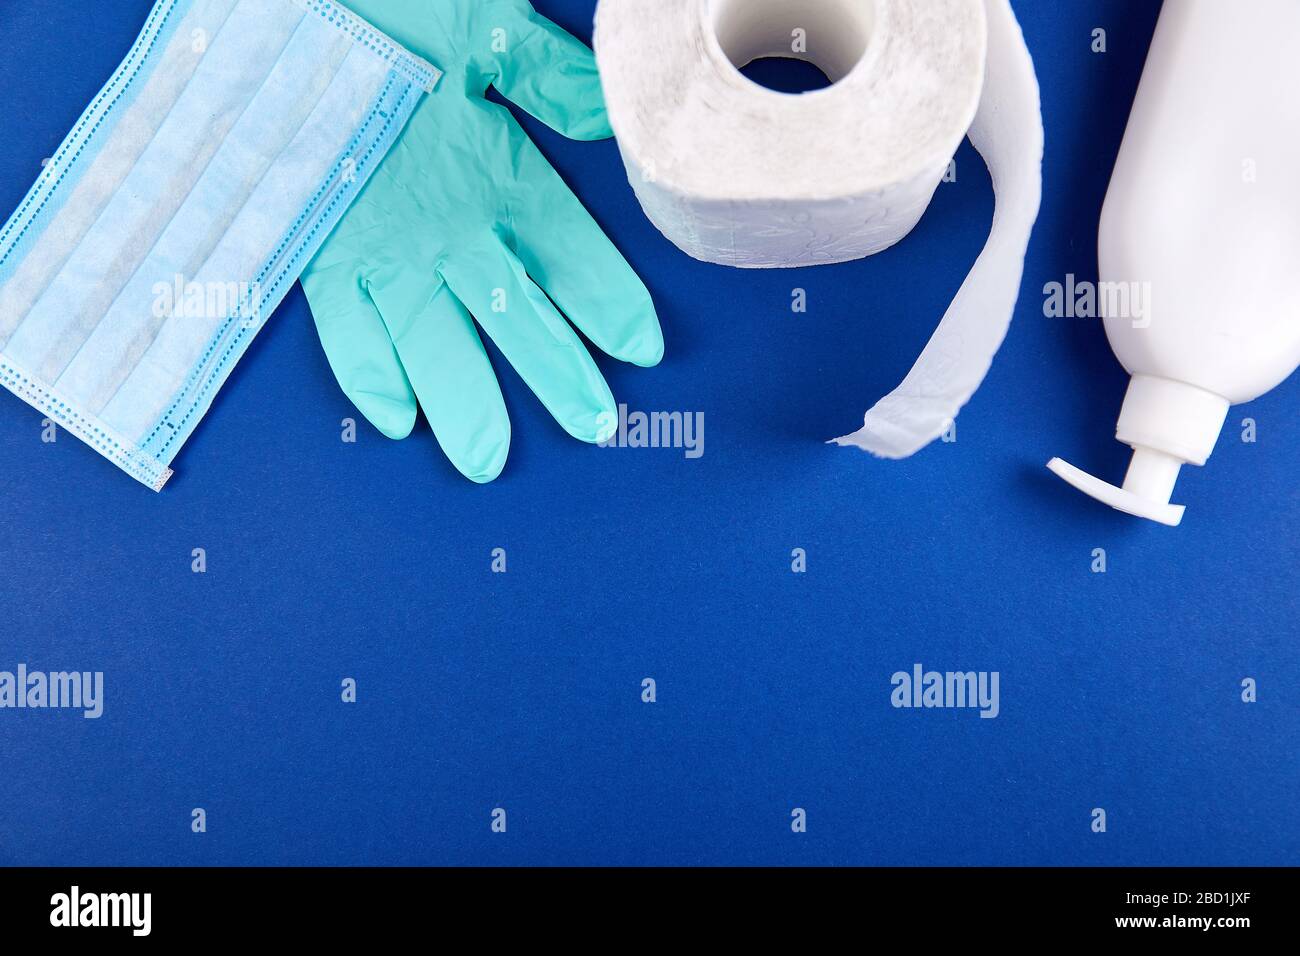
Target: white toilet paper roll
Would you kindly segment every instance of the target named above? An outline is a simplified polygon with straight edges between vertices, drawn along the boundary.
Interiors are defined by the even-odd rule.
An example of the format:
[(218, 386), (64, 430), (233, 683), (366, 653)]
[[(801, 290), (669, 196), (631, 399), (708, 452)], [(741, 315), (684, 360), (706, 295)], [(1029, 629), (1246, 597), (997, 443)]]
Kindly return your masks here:
[[(1023, 37), (1007, 0), (601, 0), (597, 10), (595, 45), (610, 116), (632, 184), (648, 216), (668, 238), (697, 259), (746, 268), (792, 267), (845, 261), (881, 252), (907, 235), (923, 214), (966, 133), (989, 164), (998, 201), (988, 244), (926, 349), (901, 386), (867, 413), (863, 430), (838, 441), (887, 457), (907, 457), (940, 435), (981, 383), (1007, 331), (1018, 291), (1028, 239), (1040, 203), (1043, 136), (1037, 79)], [(738, 69), (765, 55), (804, 58), (823, 68), (833, 85), (813, 93), (791, 96), (766, 89), (746, 79)]]

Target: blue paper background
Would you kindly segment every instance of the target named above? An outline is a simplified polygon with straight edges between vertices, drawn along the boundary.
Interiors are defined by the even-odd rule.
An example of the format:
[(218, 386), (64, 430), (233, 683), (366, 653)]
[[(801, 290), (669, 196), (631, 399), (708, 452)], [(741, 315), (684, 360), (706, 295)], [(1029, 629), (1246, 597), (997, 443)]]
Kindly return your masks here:
[[(1300, 851), (1300, 709), (1297, 692), (1298, 379), (1235, 411), (1208, 467), (1187, 469), (1175, 496), (1189, 507), (1183, 528), (1171, 530), (1116, 514), (1063, 485), (1042, 467), (1055, 453), (1117, 481), (1127, 454), (1111, 437), (1126, 381), (1096, 321), (1042, 317), (1044, 282), (1096, 278), (1096, 220), (1159, 6), (1151, 0), (1016, 2), (1042, 81), (1048, 138), (1044, 210), (1031, 248), (1017, 320), (986, 384), (959, 419), (958, 439), (894, 464), (821, 443), (858, 426), (862, 412), (906, 373), (984, 242), (993, 201), (986, 171), (969, 145), (918, 230), (898, 248), (865, 262), (798, 272), (742, 272), (696, 263), (675, 250), (642, 216), (612, 143), (572, 144), (526, 119), (530, 131), (647, 281), (659, 304), (669, 349), (663, 366), (646, 372), (601, 359), (617, 397), (634, 409), (704, 411), (706, 452), (587, 448), (566, 437), (494, 351), (515, 426), (512, 459), (500, 482), (478, 488), (454, 474), (423, 424), (411, 441), (389, 443), (361, 420), (356, 444), (340, 442), (340, 421), (356, 414), (332, 381), (300, 290), (275, 315), (180, 458), (172, 485), (154, 496), (68, 435), (44, 445), (38, 415), (1, 392), (0, 668), (104, 670), (106, 715), (96, 722), (68, 712), (0, 710), (0, 862), (33, 864), (524, 863), (627, 864), (1292, 864)], [(133, 41), (150, 0), (46, 0), (0, 7), (0, 216), (11, 210)], [(1001, 715), (892, 709), (890, 675), (914, 665), (1001, 672)], [(592, 0), (538, 0), (538, 9), (589, 40)], [(343, 677), (359, 681), (359, 703), (339, 702)], [(1258, 420), (1258, 443), (1238, 440), (1244, 416)], [(1242, 678), (1259, 681), (1259, 703), (1240, 701)], [(492, 549), (507, 549), (508, 574), (490, 573)], [(1091, 808), (1107, 809), (1108, 833), (1091, 833)], [(193, 807), (207, 809), (208, 833), (190, 833)], [(489, 832), (494, 807), (508, 810), (508, 833)], [(793, 807), (808, 810), (808, 833), (791, 833)], [(640, 702), (642, 678), (657, 680), (658, 703)], [(191, 549), (206, 548), (208, 572), (191, 573)], [(808, 313), (791, 313), (793, 288), (807, 289)], [(793, 548), (807, 549), (808, 573), (791, 573)], [(1109, 53), (1090, 52), (1096, 27), (1108, 30)], [(1107, 550), (1108, 572), (1091, 573), (1093, 548)]]

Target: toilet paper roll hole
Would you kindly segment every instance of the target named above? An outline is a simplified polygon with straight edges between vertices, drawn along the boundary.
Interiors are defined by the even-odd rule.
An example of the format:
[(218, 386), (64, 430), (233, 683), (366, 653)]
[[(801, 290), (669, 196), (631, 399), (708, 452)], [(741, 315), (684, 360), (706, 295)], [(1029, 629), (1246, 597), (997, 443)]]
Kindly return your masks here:
[(738, 72), (758, 60), (773, 58), (795, 59), (807, 62), (820, 69), (832, 85), (847, 77), (867, 55), (876, 21), (876, 0), (710, 0), (709, 13), (713, 33), (722, 52)]

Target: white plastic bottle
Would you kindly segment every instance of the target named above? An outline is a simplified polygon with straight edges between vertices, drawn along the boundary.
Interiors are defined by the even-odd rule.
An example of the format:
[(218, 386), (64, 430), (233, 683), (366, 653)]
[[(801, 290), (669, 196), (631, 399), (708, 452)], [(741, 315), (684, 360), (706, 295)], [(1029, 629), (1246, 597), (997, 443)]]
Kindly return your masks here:
[(1170, 525), (1179, 525), (1185, 507), (1169, 503), (1182, 464), (1203, 465), (1213, 450), (1231, 405), (1253, 400), (1283, 382), (1300, 364), (1300, 0), (1165, 0), (1101, 218), (1099, 257), (1106, 332), (1117, 357), (1133, 377), (1118, 422), (1117, 439), (1135, 449), (1123, 488), (1106, 483), (1057, 458), (1047, 466), (1072, 485), (1119, 510)]

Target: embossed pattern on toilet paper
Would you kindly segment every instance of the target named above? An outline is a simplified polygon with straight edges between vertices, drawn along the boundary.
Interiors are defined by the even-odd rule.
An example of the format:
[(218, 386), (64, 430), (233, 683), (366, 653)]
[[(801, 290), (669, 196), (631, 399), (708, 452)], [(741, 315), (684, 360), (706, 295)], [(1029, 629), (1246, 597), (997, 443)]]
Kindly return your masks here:
[[(989, 243), (926, 349), (902, 385), (868, 413), (862, 431), (837, 441), (887, 457), (907, 457), (940, 435), (982, 381), (1005, 336), (1017, 296), (1027, 244), (1041, 196), (1042, 121), (1034, 68), (1008, 0), (601, 0), (597, 13), (595, 44), (613, 128), (634, 190), (650, 220), (682, 250), (705, 261), (745, 268), (797, 267), (846, 261), (880, 253), (909, 234), (923, 214), (967, 131), (990, 166), (998, 202)], [(760, 55), (801, 55), (826, 69), (833, 86), (797, 97), (767, 90), (743, 77), (738, 68)], [(804, 54), (781, 48), (792, 33), (806, 41)]]
[(1034, 69), (1023, 35), (1006, 0), (989, 0), (989, 54), (986, 87), (970, 138), (990, 168), (996, 200), (992, 229), (987, 244), (936, 331), (903, 383), (866, 413), (863, 429), (835, 441), (839, 444), (858, 447), (885, 458), (907, 458), (940, 436), (981, 385), (1008, 330), (1018, 296), (1030, 234), (1041, 204), (1041, 172), (1044, 144), (1040, 95)]
[[(848, 261), (884, 250), (910, 232), (930, 200), (978, 108), (984, 75), (985, 17), (980, 0), (603, 0), (597, 10), (595, 45), (611, 121), (633, 186), (648, 216), (664, 234), (697, 259), (746, 268), (790, 267)], [(858, 62), (829, 89), (798, 97), (765, 90), (742, 75), (724, 47), (724, 22), (755, 22), (773, 33), (773, 53), (796, 29), (805, 35), (809, 60), (840, 41), (843, 20), (855, 11), (870, 23), (862, 46), (849, 48)], [(763, 46), (741, 47), (740, 58), (746, 60)]]

